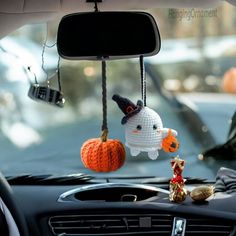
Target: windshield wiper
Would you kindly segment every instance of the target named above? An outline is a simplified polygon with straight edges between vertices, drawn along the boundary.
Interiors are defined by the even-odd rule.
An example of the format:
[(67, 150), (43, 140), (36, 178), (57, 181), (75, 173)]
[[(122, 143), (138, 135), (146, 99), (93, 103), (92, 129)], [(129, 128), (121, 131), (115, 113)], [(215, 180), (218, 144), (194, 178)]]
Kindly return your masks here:
[[(144, 184), (169, 184), (170, 180), (170, 178), (164, 177), (155, 177), (157, 178), (149, 179), (145, 180), (140, 183)], [(210, 182), (207, 179), (201, 178), (188, 177), (184, 177), (185, 180), (186, 178), (186, 184), (198, 184)]]
[[(34, 175), (28, 174), (30, 175), (10, 176), (6, 177), (10, 185), (69, 185), (90, 184), (94, 184), (103, 182), (104, 183), (120, 182), (120, 181), (124, 182), (125, 180), (129, 182), (144, 184), (161, 184), (166, 185), (170, 183), (170, 178), (166, 177), (144, 176), (138, 176), (117, 177), (113, 176), (109, 177), (103, 177), (97, 178), (81, 173), (79, 174), (65, 175), (61, 176), (53, 175)], [(212, 182), (206, 179), (198, 178), (186, 177), (186, 184), (196, 184)]]
[[(169, 184), (171, 178), (169, 177), (165, 177), (147, 176), (110, 176), (108, 177), (104, 177), (108, 183), (124, 181), (125, 180), (129, 182), (135, 183), (146, 184), (162, 184), (164, 185)], [(186, 178), (186, 184), (198, 184), (205, 183), (214, 182), (214, 181), (203, 178), (189, 177), (184, 177), (185, 180)]]
[(6, 177), (10, 185), (71, 185), (84, 184), (90, 182), (93, 178), (94, 177), (85, 174), (79, 173), (81, 174), (65, 175), (61, 176), (53, 175), (30, 175), (10, 176)]

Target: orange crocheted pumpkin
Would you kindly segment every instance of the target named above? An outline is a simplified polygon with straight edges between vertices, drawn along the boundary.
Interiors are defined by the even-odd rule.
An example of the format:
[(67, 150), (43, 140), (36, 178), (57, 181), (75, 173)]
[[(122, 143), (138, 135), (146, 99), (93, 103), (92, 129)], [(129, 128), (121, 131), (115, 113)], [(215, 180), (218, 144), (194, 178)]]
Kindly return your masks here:
[(122, 167), (125, 161), (125, 155), (126, 157), (125, 149), (122, 143), (118, 140), (107, 139), (107, 135), (108, 131), (103, 132), (101, 138), (96, 138), (87, 140), (83, 145), (81, 149), (81, 158), (84, 165), (87, 168), (97, 172), (109, 172), (114, 171)]
[(162, 143), (162, 147), (165, 152), (175, 152), (177, 151), (179, 147), (179, 143), (176, 137), (172, 135), (171, 129), (169, 129), (167, 137), (163, 139)]

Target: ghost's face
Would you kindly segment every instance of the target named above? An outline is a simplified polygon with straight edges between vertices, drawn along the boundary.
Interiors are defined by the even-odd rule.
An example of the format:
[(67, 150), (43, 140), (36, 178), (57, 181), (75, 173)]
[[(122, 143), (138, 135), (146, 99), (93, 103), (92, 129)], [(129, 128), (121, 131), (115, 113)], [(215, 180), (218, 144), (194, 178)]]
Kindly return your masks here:
[(160, 116), (153, 110), (147, 107), (144, 107), (140, 112), (129, 119), (125, 125), (125, 130), (126, 142), (127, 146), (141, 149), (144, 151), (150, 151), (156, 149), (160, 149), (161, 147), (162, 139), (162, 135), (161, 130), (163, 129), (163, 125)]

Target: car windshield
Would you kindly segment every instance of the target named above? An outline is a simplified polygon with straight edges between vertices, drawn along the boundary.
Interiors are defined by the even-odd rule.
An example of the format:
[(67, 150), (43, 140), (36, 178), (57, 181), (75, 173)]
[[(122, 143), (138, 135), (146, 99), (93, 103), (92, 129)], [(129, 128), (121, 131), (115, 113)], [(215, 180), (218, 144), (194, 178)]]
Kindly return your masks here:
[[(80, 149), (82, 145), (87, 139), (99, 137), (101, 133), (102, 113), (101, 62), (92, 61), (72, 61), (59, 59), (56, 46), (56, 33), (59, 20), (50, 22), (46, 24), (35, 24), (22, 27), (0, 41), (0, 70), (1, 74), (0, 103), (0, 137), (1, 155), (0, 160), (1, 170), (5, 175), (40, 174), (47, 174), (64, 175), (78, 173), (84, 173), (94, 176), (150, 176), (171, 177), (172, 173), (170, 163), (172, 157), (178, 155), (186, 161), (185, 176), (213, 179), (220, 166), (236, 167), (236, 161), (210, 158), (202, 160), (200, 154), (218, 144), (226, 143), (231, 119), (236, 109), (236, 72), (232, 68), (236, 67), (236, 13), (234, 7), (226, 3), (215, 9), (202, 10), (196, 9), (178, 9), (152, 10), (151, 14), (155, 17), (161, 34), (162, 44), (160, 53), (152, 57), (144, 58), (146, 72), (147, 92), (146, 96), (147, 106), (158, 112), (163, 122), (164, 127), (172, 128), (178, 131), (179, 149), (176, 153), (166, 153), (160, 149), (158, 160), (150, 160), (145, 151), (134, 157), (130, 155), (130, 150), (126, 147), (126, 160), (124, 166), (115, 172), (105, 173), (97, 173), (85, 168), (81, 162)], [(124, 115), (112, 98), (115, 93), (130, 99), (134, 104), (141, 99), (140, 67), (138, 59), (107, 61), (107, 85), (109, 138), (118, 139), (125, 145), (125, 128), (121, 121)], [(31, 85), (36, 83), (57, 90), (61, 87), (65, 100), (65, 104), (63, 108), (32, 100), (27, 95)], [(234, 81), (231, 85), (226, 82), (230, 75)], [(60, 74), (61, 84), (58, 85), (58, 67)]]

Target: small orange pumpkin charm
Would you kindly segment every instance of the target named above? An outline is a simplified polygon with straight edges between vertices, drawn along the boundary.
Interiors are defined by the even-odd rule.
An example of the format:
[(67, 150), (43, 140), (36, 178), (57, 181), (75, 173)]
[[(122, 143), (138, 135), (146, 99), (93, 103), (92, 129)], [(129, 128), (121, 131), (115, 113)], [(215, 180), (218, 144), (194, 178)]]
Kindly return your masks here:
[(101, 137), (87, 140), (82, 146), (81, 151), (81, 158), (84, 165), (87, 168), (97, 172), (109, 172), (114, 171), (122, 167), (125, 161), (125, 155), (126, 157), (125, 149), (122, 143), (118, 140), (107, 139), (108, 130), (104, 130)]
[(179, 147), (179, 143), (177, 139), (174, 135), (172, 135), (171, 129), (169, 129), (167, 137), (163, 139), (162, 143), (162, 147), (165, 152), (175, 152), (177, 151)]

